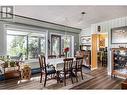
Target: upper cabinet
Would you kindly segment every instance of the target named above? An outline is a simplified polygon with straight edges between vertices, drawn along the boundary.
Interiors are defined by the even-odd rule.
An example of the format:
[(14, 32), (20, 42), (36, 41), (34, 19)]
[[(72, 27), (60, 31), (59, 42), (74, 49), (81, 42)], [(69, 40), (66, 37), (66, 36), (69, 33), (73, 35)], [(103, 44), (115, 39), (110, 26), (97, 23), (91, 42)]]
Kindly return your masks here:
[(81, 45), (91, 45), (91, 36), (82, 36), (80, 37)]

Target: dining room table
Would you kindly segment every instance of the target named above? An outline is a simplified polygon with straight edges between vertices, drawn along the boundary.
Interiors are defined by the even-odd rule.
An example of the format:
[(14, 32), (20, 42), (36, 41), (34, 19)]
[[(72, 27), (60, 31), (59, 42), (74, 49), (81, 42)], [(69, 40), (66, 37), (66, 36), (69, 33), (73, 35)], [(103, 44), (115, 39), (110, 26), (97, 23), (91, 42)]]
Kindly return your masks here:
[[(66, 58), (54, 58), (52, 59), (47, 59), (47, 64), (49, 65), (53, 65), (54, 66), (57, 73), (57, 81), (62, 82), (63, 82), (63, 79), (59, 77), (60, 72), (63, 71), (64, 67), (64, 59)], [(73, 58), (73, 67), (75, 65), (76, 59), (77, 58), (71, 57), (67, 57), (69, 58)], [(71, 72), (72, 76), (75, 77), (77, 76), (73, 73), (75, 72)]]
[[(56, 71), (60, 71), (63, 70), (64, 66), (64, 61), (62, 61), (66, 58), (54, 58), (52, 59), (47, 59), (47, 64), (49, 65), (53, 65), (55, 67)], [(67, 57), (69, 58), (73, 58), (73, 66), (75, 64), (76, 60), (74, 57)]]

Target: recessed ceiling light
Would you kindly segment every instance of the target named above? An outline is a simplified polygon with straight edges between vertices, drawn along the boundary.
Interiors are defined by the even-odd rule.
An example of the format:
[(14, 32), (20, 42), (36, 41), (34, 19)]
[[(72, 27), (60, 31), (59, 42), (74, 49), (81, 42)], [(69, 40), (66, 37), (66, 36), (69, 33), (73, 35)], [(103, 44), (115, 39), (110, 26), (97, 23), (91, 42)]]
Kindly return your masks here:
[(86, 14), (86, 12), (81, 12), (81, 14)]

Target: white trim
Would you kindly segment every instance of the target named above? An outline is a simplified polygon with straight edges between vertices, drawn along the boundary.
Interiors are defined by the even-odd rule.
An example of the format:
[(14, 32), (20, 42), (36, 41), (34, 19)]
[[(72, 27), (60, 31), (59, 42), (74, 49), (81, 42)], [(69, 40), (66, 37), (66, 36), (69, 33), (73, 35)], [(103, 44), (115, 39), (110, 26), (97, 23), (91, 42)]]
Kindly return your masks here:
[(115, 77), (122, 79), (126, 79), (126, 78), (118, 76)]
[(91, 70), (94, 70), (98, 68), (96, 66), (95, 68), (91, 68)]
[(47, 32), (45, 34), (46, 38), (45, 36), (45, 52), (46, 62), (47, 64), (48, 54), (48, 29)]
[[(61, 36), (65, 34), (55, 33), (50, 33), (49, 39), (48, 39), (50, 42), (50, 55), (51, 53), (51, 35), (57, 35), (63, 37)], [(62, 43), (62, 38), (61, 41)]]
[(30, 32), (28, 31), (33, 32), (42, 32), (40, 33), (45, 32), (49, 29), (47, 29), (39, 28), (35, 26), (36, 27), (32, 26), (22, 25), (18, 24), (20, 25), (10, 24), (4, 24), (5, 28), (7, 29), (11, 29), (11, 30), (15, 29), (16, 31), (16, 29), (21, 31)]
[(98, 32), (94, 34), (107, 34), (108, 36), (108, 33), (106, 32)]
[(108, 71), (108, 75), (112, 76), (111, 75), (111, 72)]
[(74, 36), (70, 37), (72, 38), (72, 47), (71, 45), (72, 49), (71, 54), (72, 52), (71, 56), (74, 57), (74, 48), (75, 44), (74, 40)]

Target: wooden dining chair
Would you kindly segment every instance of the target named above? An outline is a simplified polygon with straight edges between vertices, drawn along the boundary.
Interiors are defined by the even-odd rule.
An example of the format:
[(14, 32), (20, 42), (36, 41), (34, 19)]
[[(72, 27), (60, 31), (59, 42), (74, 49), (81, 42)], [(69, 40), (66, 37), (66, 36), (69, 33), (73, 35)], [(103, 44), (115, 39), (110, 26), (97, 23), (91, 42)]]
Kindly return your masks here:
[(56, 55), (48, 55), (48, 58), (51, 59), (56, 58)]
[(62, 61), (64, 61), (64, 67), (63, 71), (64, 73), (64, 84), (66, 87), (66, 79), (67, 79), (66, 75), (69, 74), (71, 78), (72, 83), (73, 85), (73, 78), (72, 71), (73, 73), (72, 68), (73, 62), (73, 58), (66, 58)]
[(61, 58), (66, 57), (64, 56), (66, 55), (62, 54), (58, 56), (60, 57), (58, 58)]
[(56, 74), (56, 71), (54, 66), (52, 65), (47, 65), (45, 60), (45, 56), (41, 55), (39, 55), (39, 60), (40, 68), (41, 72), (40, 83), (42, 83), (42, 79), (43, 75), (45, 76), (44, 83), (44, 87), (45, 87), (47, 79), (47, 76), (50, 76), (50, 79), (55, 78), (51, 76), (54, 74)]
[(78, 77), (77, 72), (80, 72), (81, 73), (82, 81), (83, 79), (82, 66), (83, 61), (83, 57), (76, 57), (76, 62), (74, 68), (73, 66), (73, 70), (74, 70), (77, 82), (78, 82)]

